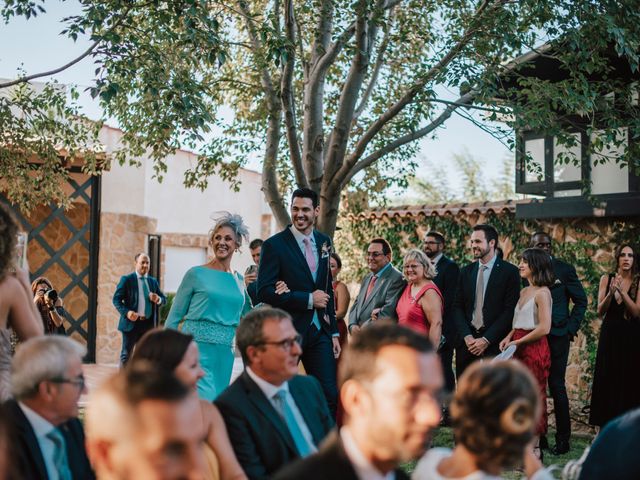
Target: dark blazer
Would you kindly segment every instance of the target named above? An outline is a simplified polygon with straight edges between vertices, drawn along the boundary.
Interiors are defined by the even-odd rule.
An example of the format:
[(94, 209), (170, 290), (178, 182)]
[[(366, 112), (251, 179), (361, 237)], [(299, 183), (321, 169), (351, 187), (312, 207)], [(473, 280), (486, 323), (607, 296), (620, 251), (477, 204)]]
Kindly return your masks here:
[(635, 409), (610, 421), (601, 431), (590, 447), (589, 452), (581, 468), (579, 480), (599, 480), (603, 479), (626, 480), (637, 480), (640, 476), (640, 457), (635, 453), (640, 443), (640, 409)]
[(396, 269), (393, 265), (389, 265), (383, 273), (378, 278), (369, 297), (365, 300), (366, 292), (373, 276), (373, 272), (369, 272), (362, 281), (359, 292), (349, 312), (349, 326), (354, 325), (363, 326), (369, 323), (371, 320), (372, 311), (377, 308), (381, 309), (378, 314), (378, 318), (391, 318), (397, 320), (396, 307), (399, 298), (406, 287), (406, 283), (403, 278), (402, 273)]
[(259, 302), (258, 297), (257, 287), (258, 285), (257, 280), (253, 282), (252, 282), (246, 286), (246, 289), (252, 303), (252, 306), (256, 306)]
[(453, 260), (443, 255), (436, 264), (437, 274), (433, 281), (440, 290), (443, 296), (444, 301), (443, 310), (444, 308), (442, 333), (449, 345), (455, 345), (458, 343), (457, 334), (453, 313), (453, 304), (455, 299), (457, 284), (460, 272), (458, 265)]
[[(3, 406), (10, 422), (12, 450), (14, 457), (11, 461), (15, 465), (14, 469), (17, 475), (16, 480), (45, 480), (49, 478), (47, 474), (44, 460), (34, 430), (18, 404), (15, 400), (8, 400)], [(83, 426), (80, 421), (74, 418), (59, 426), (65, 438), (69, 466), (74, 479), (91, 480), (95, 478), (85, 451)]]
[[(126, 315), (130, 310), (137, 311), (138, 307), (138, 285), (136, 271), (130, 274), (122, 276), (116, 288), (113, 298), (113, 304), (120, 314), (120, 318), (118, 326), (118, 330), (122, 332), (130, 332), (134, 327), (136, 323), (127, 319)], [(150, 293), (155, 293), (161, 297), (163, 305), (167, 299), (160, 289), (158, 281), (151, 276), (147, 276), (147, 279)], [(152, 304), (152, 316), (150, 320), (153, 325), (157, 325), (158, 308)]]
[[(334, 430), (327, 438), (317, 453), (306, 458), (297, 461), (285, 467), (274, 476), (272, 480), (323, 480), (327, 479), (334, 480), (358, 480), (358, 477), (345, 451), (338, 432)], [(408, 480), (409, 476), (403, 471), (398, 468), (395, 472), (395, 480)]]
[[(294, 442), (285, 423), (261, 390), (245, 371), (213, 402), (219, 409), (225, 422), (230, 440), (239, 462), (250, 479), (267, 479), (283, 466), (298, 457)], [(297, 375), (288, 382), (290, 392), (308, 427), (316, 445), (320, 444), (333, 426), (333, 419), (330, 414), (320, 384), (314, 377)]]
[[(338, 333), (335, 311), (331, 273), (329, 267), (329, 255), (332, 244), (330, 238), (316, 230), (313, 231), (318, 255), (318, 268), (315, 282), (299, 245), (288, 227), (265, 241), (262, 246), (257, 282), (258, 294), (258, 300), (271, 306), (284, 309), (292, 316), (296, 330), (303, 336), (312, 320), (314, 309), (308, 309), (309, 295), (316, 290), (322, 290), (329, 294), (330, 298), (326, 309), (317, 309), (320, 323), (324, 331), (331, 336)], [(285, 282), (290, 291), (281, 295), (276, 294), (275, 289), (276, 282), (281, 280)], [(324, 321), (325, 312), (328, 316), (328, 322)]]
[[(563, 336), (568, 334), (571, 337), (575, 336), (579, 329), (587, 308), (588, 300), (585, 292), (574, 267), (563, 261), (556, 258), (552, 257), (552, 265), (555, 277), (555, 282), (550, 288), (553, 303), (552, 306), (552, 322), (550, 334), (556, 336)], [(568, 309), (570, 300), (573, 304), (572, 310)], [(522, 282), (526, 287), (528, 283), (526, 280)]]
[[(518, 269), (513, 265), (497, 257), (490, 275), (484, 297), (483, 310), (483, 319), (486, 330), (483, 335), (492, 345), (497, 345), (506, 335), (510, 330), (513, 322), (514, 310), (519, 298), (520, 280)], [(478, 272), (478, 261), (474, 261), (461, 269), (453, 307), (453, 313), (460, 344), (466, 335), (472, 335), (472, 328), (471, 323), (475, 302), (475, 294)]]

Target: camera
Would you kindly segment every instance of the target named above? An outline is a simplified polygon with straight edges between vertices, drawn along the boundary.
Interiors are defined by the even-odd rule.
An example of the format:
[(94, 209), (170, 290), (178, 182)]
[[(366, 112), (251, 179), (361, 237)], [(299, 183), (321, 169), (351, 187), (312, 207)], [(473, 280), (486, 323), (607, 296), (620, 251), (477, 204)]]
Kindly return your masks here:
[(59, 296), (58, 297), (58, 292), (54, 289), (49, 289), (44, 293), (44, 297), (47, 302), (50, 302), (55, 304)]
[(258, 266), (254, 264), (255, 265), (250, 265), (245, 271), (245, 276), (251, 274), (257, 273), (258, 267)]

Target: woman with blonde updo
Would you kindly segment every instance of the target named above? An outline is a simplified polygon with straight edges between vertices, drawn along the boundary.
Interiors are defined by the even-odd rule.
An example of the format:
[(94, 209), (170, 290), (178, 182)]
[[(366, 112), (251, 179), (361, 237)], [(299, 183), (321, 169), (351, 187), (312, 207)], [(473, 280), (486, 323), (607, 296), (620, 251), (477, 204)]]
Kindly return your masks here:
[(192, 267), (185, 275), (178, 289), (166, 322), (166, 327), (179, 330), (192, 335), (200, 353), (202, 368), (205, 374), (198, 382), (198, 393), (201, 398), (210, 401), (214, 400), (229, 383), (234, 363), (233, 342), (236, 328), (242, 316), (251, 309), (251, 301), (245, 287), (243, 277), (231, 269), (231, 261), (234, 254), (241, 247), (243, 237), (248, 241), (249, 232), (241, 216), (224, 212), (210, 232), (209, 243), (214, 257), (205, 265)]
[(477, 362), (468, 368), (459, 380), (458, 389), (450, 407), (450, 411), (456, 445), (453, 451), (442, 448), (435, 448), (428, 451), (419, 463), (412, 478), (416, 480), (490, 480), (499, 479), (503, 470), (524, 465), (527, 477), (534, 480), (549, 480), (553, 478), (533, 453), (532, 443), (541, 409), (537, 384), (529, 371), (517, 361), (501, 361), (492, 363)]
[(403, 261), (403, 270), (407, 285), (397, 303), (396, 310), (398, 318), (398, 324), (403, 325), (428, 337), (436, 349), (440, 347), (442, 330), (443, 296), (439, 289), (433, 281), (437, 273), (435, 266), (423, 251), (416, 249), (411, 249), (405, 255)]

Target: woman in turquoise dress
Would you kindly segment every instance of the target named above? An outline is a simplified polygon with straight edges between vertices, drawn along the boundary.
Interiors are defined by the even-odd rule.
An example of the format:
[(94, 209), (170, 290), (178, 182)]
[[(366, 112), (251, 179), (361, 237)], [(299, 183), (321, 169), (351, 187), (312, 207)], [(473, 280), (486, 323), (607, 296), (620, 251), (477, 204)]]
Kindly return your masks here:
[(176, 329), (192, 335), (199, 349), (204, 376), (198, 383), (198, 393), (201, 398), (212, 401), (229, 385), (234, 361), (233, 342), (235, 331), (241, 317), (251, 309), (251, 301), (246, 291), (242, 276), (230, 268), (233, 255), (241, 246), (243, 238), (248, 241), (248, 230), (239, 215), (225, 213), (217, 222), (209, 234), (209, 244), (213, 253), (213, 259), (205, 265), (192, 267), (185, 275), (178, 289), (166, 323), (166, 328)]

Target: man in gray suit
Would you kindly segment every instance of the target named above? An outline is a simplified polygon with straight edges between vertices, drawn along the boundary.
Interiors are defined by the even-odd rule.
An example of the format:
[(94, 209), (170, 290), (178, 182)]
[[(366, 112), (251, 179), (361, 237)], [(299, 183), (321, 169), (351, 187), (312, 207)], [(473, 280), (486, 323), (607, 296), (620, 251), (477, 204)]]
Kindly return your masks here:
[(396, 304), (406, 284), (401, 273), (391, 264), (392, 252), (390, 245), (385, 239), (375, 238), (370, 243), (366, 253), (366, 257), (370, 273), (363, 279), (359, 293), (349, 313), (349, 332), (353, 333), (378, 318), (388, 318), (397, 319), (396, 310)]

